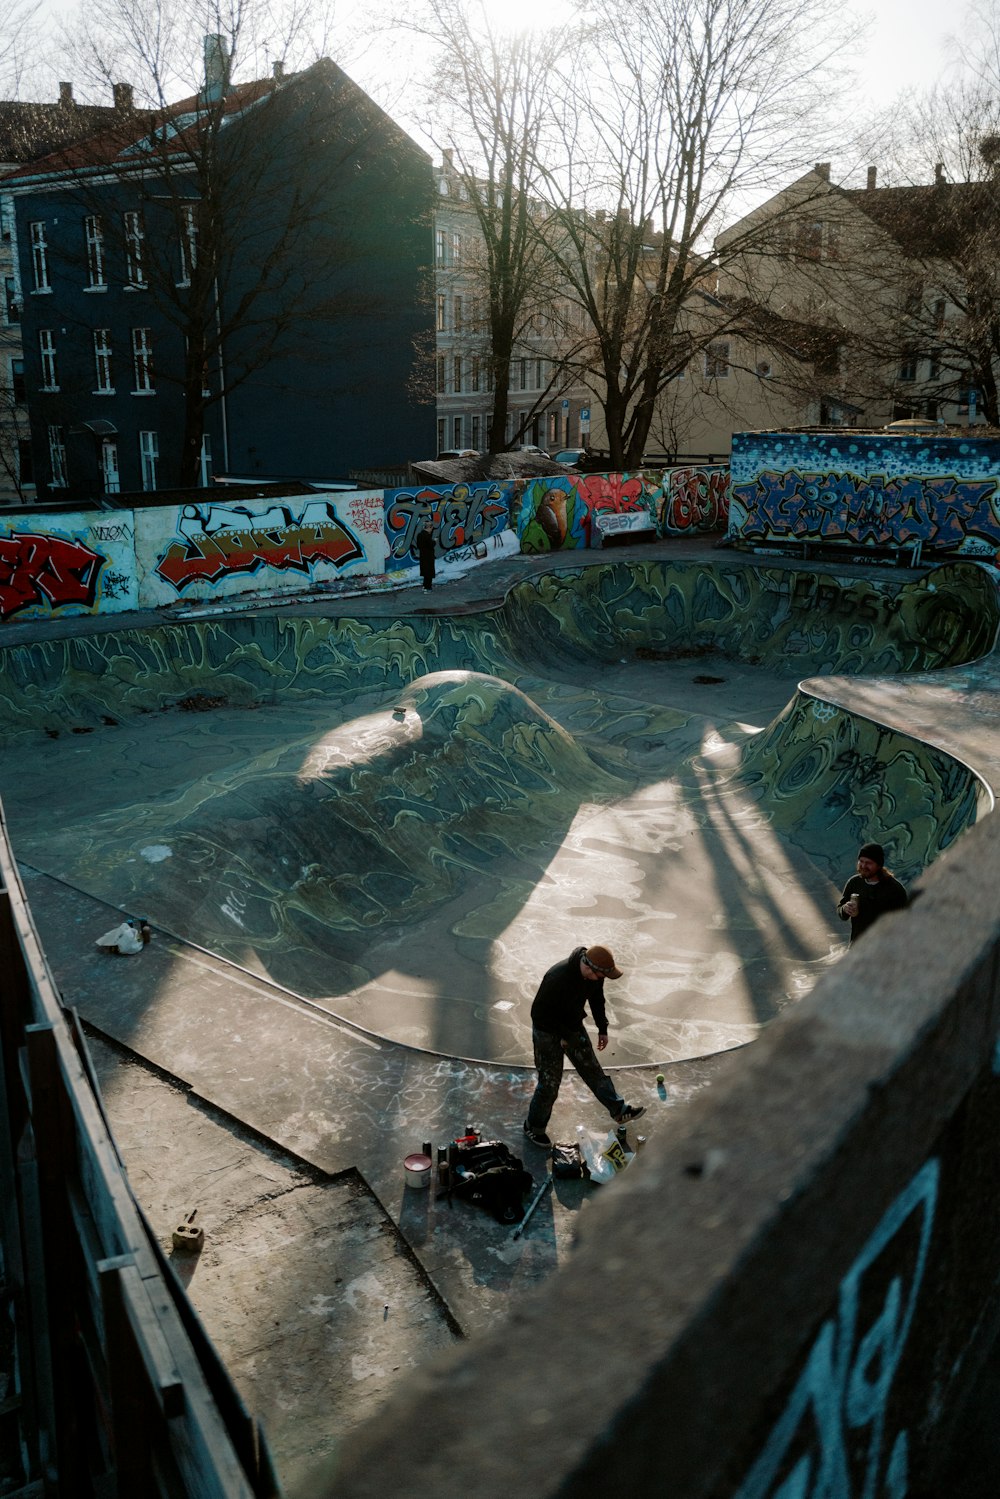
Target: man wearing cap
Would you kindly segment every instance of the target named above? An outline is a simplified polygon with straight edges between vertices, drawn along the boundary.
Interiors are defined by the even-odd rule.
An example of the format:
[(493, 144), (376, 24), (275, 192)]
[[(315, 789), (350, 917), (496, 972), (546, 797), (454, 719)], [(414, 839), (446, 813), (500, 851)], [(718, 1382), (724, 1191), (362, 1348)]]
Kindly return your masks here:
[(837, 911), (841, 920), (851, 920), (851, 944), (884, 913), (906, 907), (909, 901), (906, 890), (885, 867), (885, 858), (883, 846), (873, 842), (864, 844), (859, 851), (856, 874), (849, 879), (838, 902)]
[(524, 1124), (524, 1134), (533, 1143), (547, 1148), (551, 1143), (546, 1128), (561, 1085), (564, 1056), (569, 1058), (576, 1071), (617, 1123), (626, 1123), (643, 1115), (644, 1108), (625, 1104), (607, 1073), (601, 1068), (583, 1023), (587, 1004), (598, 1029), (597, 1049), (602, 1052), (608, 1044), (608, 1027), (604, 999), (604, 980), (622, 977), (609, 948), (600, 945), (576, 948), (567, 959), (551, 967), (543, 977), (531, 1008), (534, 1056), (539, 1079)]

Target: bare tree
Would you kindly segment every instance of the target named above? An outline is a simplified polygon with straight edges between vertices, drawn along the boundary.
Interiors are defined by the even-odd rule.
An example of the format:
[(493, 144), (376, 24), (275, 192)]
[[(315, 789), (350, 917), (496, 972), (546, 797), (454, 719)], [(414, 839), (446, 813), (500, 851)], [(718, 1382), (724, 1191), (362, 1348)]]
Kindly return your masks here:
[(467, 333), (480, 339), (492, 393), (491, 452), (504, 449), (514, 363), (517, 358), (544, 356), (549, 370), (510, 440), (521, 437), (533, 417), (564, 389), (562, 354), (566, 331), (553, 309), (559, 294), (554, 263), (540, 231), (545, 210), (539, 192), (552, 116), (550, 94), (556, 78), (556, 62), (569, 48), (569, 37), (563, 30), (508, 32), (498, 28), (481, 0), (430, 0), (427, 18), (408, 23), (432, 41), (433, 110), (424, 127), (444, 155), (449, 177), (470, 215), (476, 232), (464, 238), (461, 260), (448, 266), (455, 283), (465, 288), (474, 313), (467, 321)]
[[(850, 42), (846, 30), (822, 0), (642, 0), (617, 7), (591, 31), (572, 75), (554, 92), (562, 102), (559, 153), (551, 153), (544, 177), (551, 210), (546, 231), (548, 247), (590, 333), (578, 370), (603, 404), (612, 465), (629, 468), (640, 463), (659, 399), (670, 380), (735, 317), (721, 305), (717, 323), (689, 318), (690, 301), (702, 290), (713, 290), (726, 264), (747, 252), (749, 230), (713, 254), (710, 242), (724, 219), (766, 192), (801, 163), (803, 137), (819, 140), (834, 61)], [(757, 236), (774, 235), (774, 224), (755, 226)]]

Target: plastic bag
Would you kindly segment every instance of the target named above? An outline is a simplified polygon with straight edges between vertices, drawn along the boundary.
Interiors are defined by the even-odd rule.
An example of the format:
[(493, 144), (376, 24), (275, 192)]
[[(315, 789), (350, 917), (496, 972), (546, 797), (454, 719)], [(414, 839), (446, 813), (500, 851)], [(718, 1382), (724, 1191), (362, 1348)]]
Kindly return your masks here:
[(131, 922), (125, 921), (117, 927), (108, 931), (95, 941), (97, 946), (124, 954), (130, 955), (141, 951), (144, 944), (139, 930)]
[(622, 1144), (614, 1130), (608, 1132), (606, 1137), (587, 1132), (583, 1126), (577, 1126), (577, 1134), (580, 1151), (588, 1170), (591, 1180), (600, 1183), (608, 1182), (631, 1162), (635, 1154)]

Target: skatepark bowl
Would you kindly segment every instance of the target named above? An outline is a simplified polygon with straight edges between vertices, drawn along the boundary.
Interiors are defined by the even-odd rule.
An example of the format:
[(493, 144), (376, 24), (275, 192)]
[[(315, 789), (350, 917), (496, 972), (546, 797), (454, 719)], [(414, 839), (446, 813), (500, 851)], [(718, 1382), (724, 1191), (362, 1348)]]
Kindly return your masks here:
[[(582, 1199), (549, 1201), (513, 1250), (486, 1216), (452, 1219), (400, 1184), (400, 1161), (423, 1141), (449, 1139), (468, 1118), (513, 1139), (532, 1088), (529, 1004), (543, 970), (585, 941), (609, 944), (626, 977), (607, 986), (612, 1044), (601, 1058), (650, 1104), (656, 1067), (669, 1067), (670, 1106), (691, 1096), (729, 1052), (741, 1072), (780, 1038), (819, 979), (841, 965), (846, 934), (834, 906), (861, 843), (876, 834), (908, 885), (991, 807), (998, 777), (992, 704), (998, 593), (989, 569), (964, 561), (917, 571), (827, 567), (715, 554), (703, 560), (596, 559), (523, 573), (497, 606), (463, 613), (382, 598), (261, 609), (119, 627), (87, 620), (78, 633), (13, 626), (0, 651), (0, 789), (13, 852), (56, 984), (89, 1027), (325, 1180), (354, 1171), (420, 1263), (410, 1322), (388, 1316), (389, 1297), (362, 1289), (327, 1252), (298, 1272), (262, 1281), (251, 1254), (245, 1281), (234, 1255), (196, 1279), (191, 1298), (252, 1411), (264, 1421), (286, 1483), (386, 1398), (398, 1373), (420, 1367), (459, 1330), (489, 1333), (509, 1316), (512, 1296), (566, 1269)], [(155, 942), (136, 959), (109, 959), (94, 943), (124, 913), (151, 919)], [(169, 1196), (158, 1182), (142, 1201), (158, 1237)], [(587, 1096), (571, 1075), (559, 1098), (559, 1128)], [(328, 1351), (350, 1318), (360, 1327), (357, 1358)], [(374, 1342), (364, 1296), (374, 1297), (388, 1352)], [(292, 1236), (271, 1226), (283, 1260)], [(237, 1286), (251, 1310), (238, 1328)], [(364, 1231), (386, 1238), (372, 1210)], [(142, 1104), (121, 1109), (125, 1129)]]
[(0, 780), (14, 848), (20, 863), (129, 913), (150, 914), (157, 928), (268, 980), (390, 1043), (509, 1066), (531, 1064), (529, 1000), (541, 971), (583, 940), (607, 942), (628, 978), (613, 997), (614, 1065), (660, 1064), (738, 1047), (787, 1004), (806, 994), (843, 946), (831, 896), (852, 868), (857, 846), (876, 827), (900, 878), (910, 880), (974, 820), (990, 795), (977, 775), (945, 753), (822, 700), (801, 678), (909, 673), (963, 664), (990, 649), (997, 615), (992, 582), (976, 565), (954, 562), (917, 577), (826, 575), (734, 560), (717, 563), (615, 563), (537, 575), (513, 587), (500, 607), (477, 614), (325, 618), (264, 613), (14, 645), (2, 651), (4, 730)]

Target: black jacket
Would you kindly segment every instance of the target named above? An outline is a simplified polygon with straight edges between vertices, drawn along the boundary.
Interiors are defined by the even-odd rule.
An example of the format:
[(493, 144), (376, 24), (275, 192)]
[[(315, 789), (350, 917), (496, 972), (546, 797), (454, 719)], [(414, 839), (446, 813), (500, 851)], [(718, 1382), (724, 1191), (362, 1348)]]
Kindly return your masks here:
[[(853, 876), (848, 880), (837, 907), (838, 915), (841, 920), (851, 920), (851, 939), (852, 943), (882, 915), (891, 910), (901, 909), (907, 906), (908, 898), (905, 888), (887, 871), (883, 871), (878, 883), (870, 884), (860, 875)], [(855, 892), (859, 895), (859, 915), (848, 919), (843, 907)]]
[(600, 1035), (607, 1034), (608, 1026), (605, 1007), (603, 978), (592, 980), (583, 977), (580, 968), (580, 960), (587, 948), (579, 947), (565, 960), (551, 967), (544, 975), (531, 1008), (532, 1026), (538, 1030), (564, 1038), (581, 1029), (588, 1003)]

